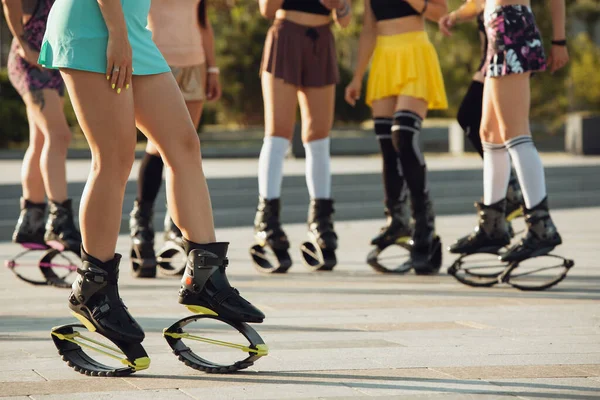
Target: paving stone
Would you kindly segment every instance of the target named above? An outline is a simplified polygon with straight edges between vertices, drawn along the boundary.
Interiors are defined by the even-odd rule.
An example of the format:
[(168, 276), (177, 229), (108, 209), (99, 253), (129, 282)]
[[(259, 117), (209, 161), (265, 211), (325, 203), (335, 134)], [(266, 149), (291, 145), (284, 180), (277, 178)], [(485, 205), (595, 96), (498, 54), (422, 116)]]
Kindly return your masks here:
[[(71, 393), (67, 396), (69, 400), (130, 400), (134, 399), (153, 400), (189, 400), (193, 398), (179, 390), (146, 390), (142, 391), (112, 391), (88, 393)], [(33, 400), (65, 400), (65, 395), (35, 395), (37, 396), (32, 396)]]
[(519, 366), (511, 365), (509, 366), (488, 366), (466, 367), (433, 368), (434, 370), (442, 372), (460, 379), (485, 379), (522, 378), (549, 378), (572, 377), (584, 377), (588, 375), (575, 365), (539, 365)]
[(89, 384), (81, 384), (81, 380), (44, 381), (42, 382), (5, 382), (0, 384), (1, 391), (4, 395), (11, 396), (30, 396), (50, 394), (60, 396), (64, 399), (65, 395), (71, 396), (77, 393), (92, 393), (106, 391), (122, 391), (136, 389), (120, 378), (100, 378), (89, 377)]
[(30, 382), (45, 381), (45, 379), (33, 370), (15, 370), (11, 371), (0, 371), (0, 383), (5, 382)]
[(600, 382), (584, 378), (543, 378), (541, 379), (512, 379), (490, 380), (491, 384), (501, 387), (504, 392), (526, 399), (560, 399), (587, 400), (598, 399), (600, 396)]

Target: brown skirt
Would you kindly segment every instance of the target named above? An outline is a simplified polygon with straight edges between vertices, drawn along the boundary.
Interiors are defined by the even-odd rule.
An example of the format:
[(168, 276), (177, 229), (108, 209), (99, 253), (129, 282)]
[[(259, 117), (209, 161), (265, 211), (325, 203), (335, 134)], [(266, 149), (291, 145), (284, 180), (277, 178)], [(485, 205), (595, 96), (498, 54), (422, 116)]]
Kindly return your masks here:
[(338, 83), (339, 75), (334, 38), (329, 25), (325, 25), (314, 27), (309, 27), (284, 20), (276, 20), (268, 32), (265, 44), (261, 66), (261, 74), (266, 71), (290, 84), (301, 87), (321, 87)]

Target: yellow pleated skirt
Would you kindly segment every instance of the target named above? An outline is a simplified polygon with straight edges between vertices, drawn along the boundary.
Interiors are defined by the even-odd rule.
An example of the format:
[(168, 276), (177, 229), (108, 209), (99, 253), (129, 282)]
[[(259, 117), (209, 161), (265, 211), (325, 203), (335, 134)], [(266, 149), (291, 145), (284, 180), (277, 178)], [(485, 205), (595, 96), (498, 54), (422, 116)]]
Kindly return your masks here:
[(444, 83), (437, 53), (426, 32), (419, 31), (395, 35), (385, 36), (378, 36), (373, 56), (368, 82), (366, 103), (370, 106), (373, 101), (389, 97), (396, 97), (402, 95), (423, 99), (427, 101), (429, 109), (446, 109), (448, 105)]

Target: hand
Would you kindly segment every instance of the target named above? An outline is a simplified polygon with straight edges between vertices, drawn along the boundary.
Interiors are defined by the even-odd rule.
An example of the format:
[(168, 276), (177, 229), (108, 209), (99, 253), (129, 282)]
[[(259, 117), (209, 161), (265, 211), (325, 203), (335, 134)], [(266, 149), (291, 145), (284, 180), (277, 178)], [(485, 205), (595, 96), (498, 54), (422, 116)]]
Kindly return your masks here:
[(207, 75), (206, 96), (208, 101), (216, 101), (220, 99), (222, 94), (222, 90), (219, 77), (219, 74), (213, 73), (208, 73)]
[(353, 79), (350, 83), (346, 88), (345, 93), (345, 101), (349, 104), (354, 107), (356, 105), (356, 101), (360, 98), (360, 95), (362, 87), (362, 82), (357, 79)]
[(551, 51), (548, 62), (550, 69), (551, 73), (553, 73), (564, 67), (569, 61), (569, 57), (568, 50), (566, 46), (552, 45)]
[(345, 0), (320, 0), (320, 1), (322, 5), (330, 10), (336, 10), (344, 7), (345, 3)]
[(451, 30), (455, 24), (455, 20), (452, 13), (451, 13), (444, 16), (439, 19), (438, 24), (439, 28), (443, 35), (447, 36), (451, 36), (452, 34)]
[(111, 87), (116, 90), (119, 95), (122, 88), (128, 89), (131, 83), (132, 71), (132, 50), (127, 35), (109, 35), (107, 50), (107, 67), (106, 72), (107, 80), (110, 80)]
[(32, 48), (26, 43), (24, 44), (26, 45), (17, 47), (17, 54), (23, 59), (33, 66), (40, 69), (43, 67), (37, 63), (38, 61), (40, 53)]

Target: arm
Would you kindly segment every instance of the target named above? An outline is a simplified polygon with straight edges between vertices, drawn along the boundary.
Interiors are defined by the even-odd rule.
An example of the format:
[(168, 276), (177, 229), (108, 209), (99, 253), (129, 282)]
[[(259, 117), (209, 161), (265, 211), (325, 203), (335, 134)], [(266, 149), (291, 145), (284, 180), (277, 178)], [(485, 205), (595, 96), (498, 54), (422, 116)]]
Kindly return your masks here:
[(447, 1), (445, 0), (406, 0), (414, 9), (421, 13), (424, 8), (425, 10), (423, 16), (431, 21), (436, 22), (442, 17), (447, 14), (448, 10)]
[(120, 0), (97, 0), (101, 12), (109, 33), (107, 48), (107, 70), (106, 68), (107, 79), (111, 78), (111, 87), (119, 93), (123, 87), (128, 88), (131, 81), (132, 69), (132, 50), (128, 38), (127, 27)]
[(553, 34), (552, 36), (553, 40), (566, 40), (565, 22), (566, 18), (565, 4), (565, 0), (551, 0), (550, 3), (553, 30)]
[[(550, 0), (550, 5), (552, 18), (553, 32), (553, 36), (552, 34), (553, 41), (559, 41), (566, 40), (565, 17), (565, 0)], [(569, 56), (567, 47), (563, 45), (558, 45), (552, 44), (551, 53), (549, 59), (549, 64), (551, 72), (553, 73), (566, 65), (569, 60)]]
[(206, 87), (207, 99), (212, 101), (220, 99), (221, 93), (221, 88), (219, 78), (219, 74), (216, 63), (214, 40), (214, 32), (211, 24), (207, 17), (205, 26), (200, 25), (203, 46), (206, 59), (206, 64), (208, 73), (207, 76), (207, 85)]
[(458, 23), (468, 21), (476, 18), (479, 13), (483, 11), (485, 4), (483, 0), (466, 0), (464, 4), (454, 11), (449, 14), (442, 16), (438, 21), (439, 28), (444, 35), (451, 36), (451, 29)]
[(4, 13), (8, 26), (12, 34), (16, 39), (21, 47), (25, 47), (27, 43), (24, 37), (24, 33), (22, 20), (23, 20), (22, 4), (22, 0), (2, 0)]
[(476, 18), (479, 13), (484, 10), (484, 2), (477, 0), (466, 0), (464, 4), (462, 5), (456, 10), (450, 13), (449, 16), (453, 26), (456, 22), (457, 23), (469, 21)]
[(344, 28), (348, 26), (351, 20), (351, 4), (350, 0), (342, 0), (342, 5), (333, 11), (333, 17), (334, 19), (340, 27)]
[(30, 64), (34, 66), (38, 66), (37, 60), (39, 56), (39, 52), (29, 46), (29, 44), (25, 38), (23, 24), (23, 19), (22, 0), (2, 0), (4, 13), (9, 28), (19, 45), (18, 54)]
[(365, 73), (375, 47), (377, 34), (376, 27), (376, 20), (371, 8), (370, 0), (364, 0), (364, 4), (363, 25), (359, 40), (358, 53), (356, 65), (353, 78), (351, 82), (346, 89), (345, 99), (350, 105), (354, 106), (360, 95), (362, 84), (362, 80)]
[(259, 0), (259, 7), (261, 15), (266, 18), (271, 19), (275, 18), (276, 11), (282, 7), (284, 0)]

